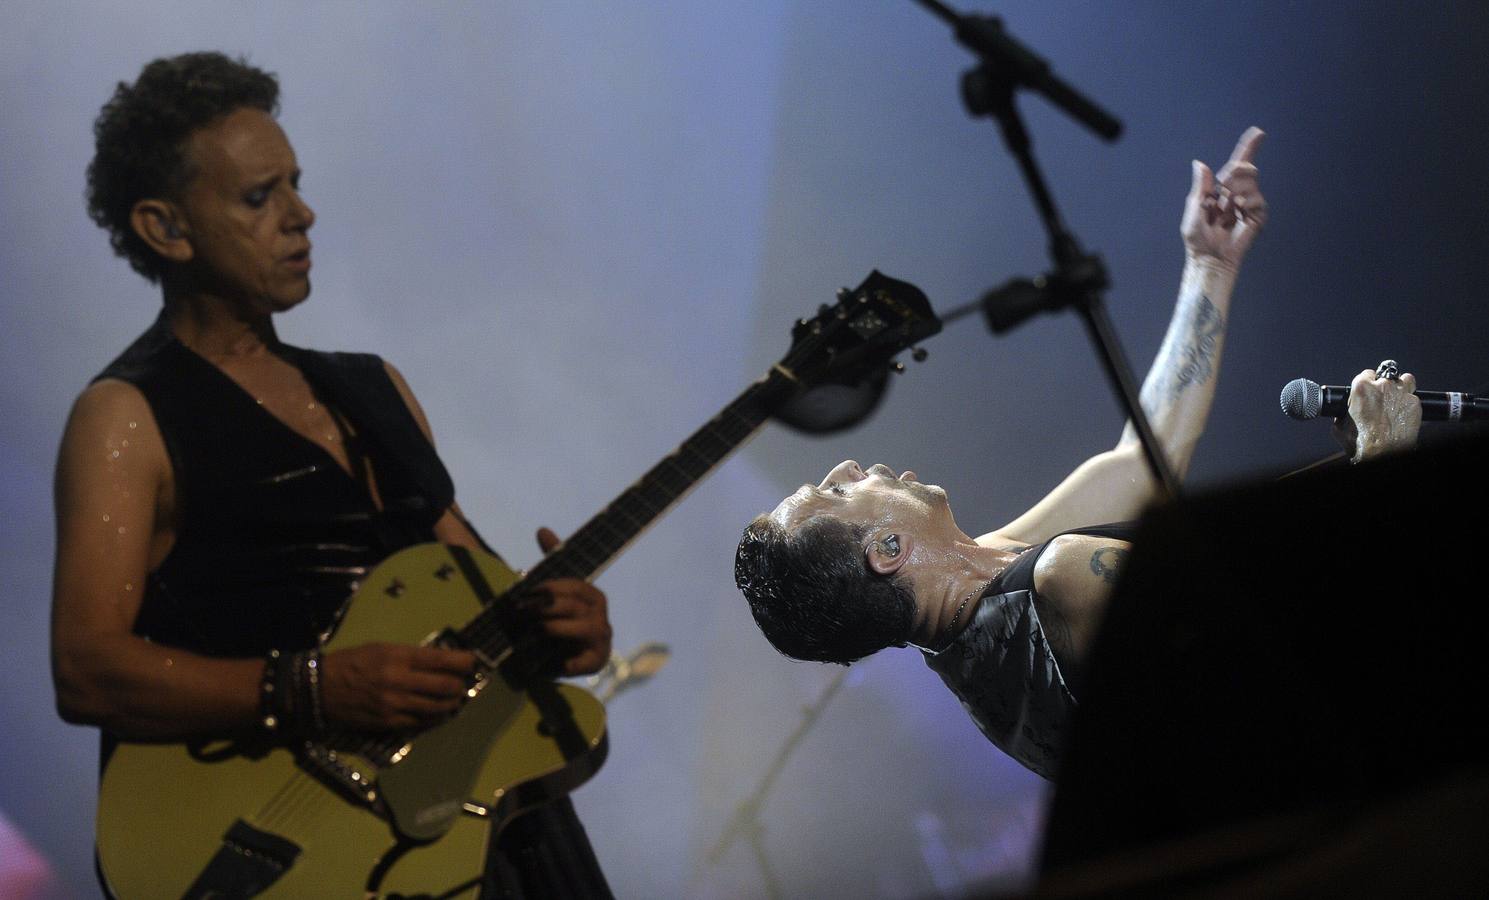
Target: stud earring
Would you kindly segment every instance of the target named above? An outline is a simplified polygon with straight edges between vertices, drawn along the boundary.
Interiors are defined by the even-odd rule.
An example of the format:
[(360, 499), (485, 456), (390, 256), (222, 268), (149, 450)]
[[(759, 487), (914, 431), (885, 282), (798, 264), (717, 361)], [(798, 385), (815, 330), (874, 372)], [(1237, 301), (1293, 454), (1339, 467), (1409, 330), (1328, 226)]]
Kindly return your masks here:
[(900, 547), (899, 540), (897, 535), (892, 534), (885, 537), (880, 543), (881, 550), (886, 556), (893, 557), (899, 555), (900, 551)]

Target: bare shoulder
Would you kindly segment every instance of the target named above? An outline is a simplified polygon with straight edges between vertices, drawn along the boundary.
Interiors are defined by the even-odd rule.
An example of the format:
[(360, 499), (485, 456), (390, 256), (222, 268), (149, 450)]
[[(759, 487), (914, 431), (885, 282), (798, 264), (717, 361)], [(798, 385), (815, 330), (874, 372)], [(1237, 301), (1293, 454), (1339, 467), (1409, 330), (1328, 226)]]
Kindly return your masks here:
[(91, 384), (81, 392), (73, 405), (63, 437), (64, 457), (70, 449), (83, 450), (88, 448), (120, 450), (113, 458), (123, 457), (122, 450), (133, 447), (140, 451), (134, 456), (147, 455), (162, 444), (150, 405), (140, 390), (127, 382), (114, 379), (103, 379)]
[[(122, 380), (102, 379), (84, 389), (73, 404), (59, 450), (56, 476), (60, 500), (76, 499), (75, 494), (107, 489), (111, 490), (148, 489), (154, 497), (157, 490), (169, 488), (171, 473), (169, 457), (149, 403), (138, 388)], [(66, 504), (60, 504), (59, 512), (65, 511)]]
[(1130, 547), (1128, 542), (1112, 538), (1068, 533), (1052, 540), (1035, 567), (1035, 587), (1038, 592), (1053, 602), (1086, 605), (1093, 602), (1103, 602), (1110, 593), (1125, 563)]
[(1076, 661), (1083, 660), (1094, 638), (1131, 545), (1124, 541), (1088, 535), (1070, 534), (1054, 538), (1041, 556), (1034, 572), (1035, 588), (1041, 598), (1059, 613), (1058, 617), (1064, 628), (1069, 650)]

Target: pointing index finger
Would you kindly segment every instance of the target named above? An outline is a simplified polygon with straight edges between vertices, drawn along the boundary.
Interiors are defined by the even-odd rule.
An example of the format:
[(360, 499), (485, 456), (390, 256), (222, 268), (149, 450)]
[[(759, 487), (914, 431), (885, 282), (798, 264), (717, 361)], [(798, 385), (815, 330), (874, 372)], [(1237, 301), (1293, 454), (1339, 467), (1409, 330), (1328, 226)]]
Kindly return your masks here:
[(1252, 161), (1265, 136), (1265, 132), (1257, 126), (1251, 126), (1240, 137), (1233, 151), (1229, 163), (1247, 163)]

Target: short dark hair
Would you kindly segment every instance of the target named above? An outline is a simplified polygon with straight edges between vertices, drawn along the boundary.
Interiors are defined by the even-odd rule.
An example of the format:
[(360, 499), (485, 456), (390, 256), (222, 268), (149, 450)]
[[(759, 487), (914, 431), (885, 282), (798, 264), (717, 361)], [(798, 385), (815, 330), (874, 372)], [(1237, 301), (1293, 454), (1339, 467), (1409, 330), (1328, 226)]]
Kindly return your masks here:
[(903, 646), (913, 627), (915, 604), (913, 592), (903, 578), (882, 576), (869, 569), (862, 550), (869, 530), (830, 516), (816, 516), (801, 524), (793, 534), (763, 514), (746, 527), (736, 552), (735, 579), (765, 637), (783, 654), (796, 659), (847, 664), (892, 645)]
[(87, 170), (87, 205), (90, 217), (109, 232), (112, 249), (152, 283), (160, 280), (164, 263), (134, 231), (129, 220), (134, 206), (141, 198), (177, 196), (193, 176), (185, 151), (189, 135), (240, 108), (254, 108), (273, 115), (277, 113), (279, 88), (274, 75), (216, 52), (196, 52), (155, 60), (146, 65), (133, 85), (120, 82), (94, 123), (95, 155)]

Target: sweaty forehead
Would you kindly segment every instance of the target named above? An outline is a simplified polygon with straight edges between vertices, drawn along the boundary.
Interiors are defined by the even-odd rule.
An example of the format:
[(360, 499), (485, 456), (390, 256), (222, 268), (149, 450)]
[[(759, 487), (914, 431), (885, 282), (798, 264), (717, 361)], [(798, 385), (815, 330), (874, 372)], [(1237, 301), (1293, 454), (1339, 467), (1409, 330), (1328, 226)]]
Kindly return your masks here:
[(808, 519), (827, 510), (827, 501), (813, 486), (804, 484), (798, 490), (781, 501), (770, 515), (770, 519), (787, 530), (791, 530)]

